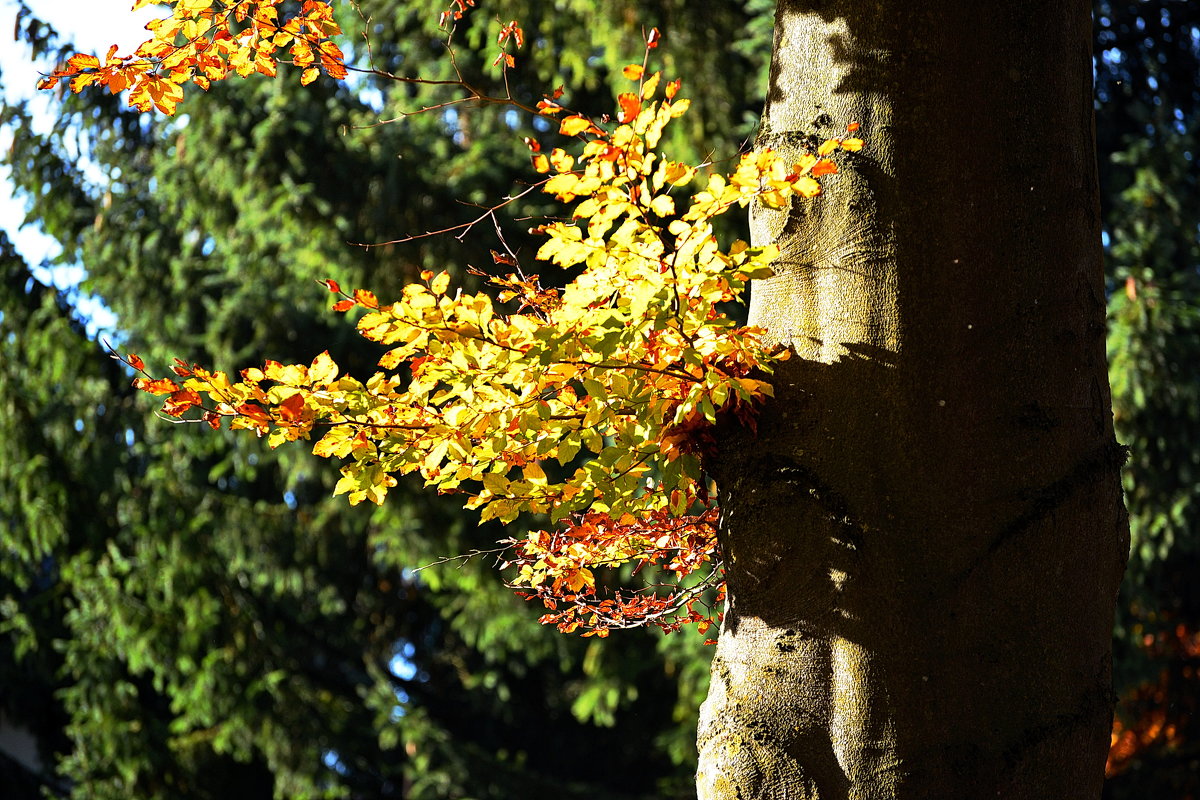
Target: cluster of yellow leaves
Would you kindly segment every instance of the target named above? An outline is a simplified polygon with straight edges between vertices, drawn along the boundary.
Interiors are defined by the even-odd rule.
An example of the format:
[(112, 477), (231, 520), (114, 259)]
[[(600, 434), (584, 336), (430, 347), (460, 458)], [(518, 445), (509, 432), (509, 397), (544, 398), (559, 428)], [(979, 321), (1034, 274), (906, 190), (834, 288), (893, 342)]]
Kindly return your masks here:
[(275, 76), (281, 48), (287, 50), (289, 62), (302, 69), (301, 84), (313, 83), (321, 71), (337, 79), (347, 76), (343, 53), (332, 38), (342, 32), (332, 17), (332, 3), (315, 0), (304, 0), (296, 14), (281, 20), (279, 9), (284, 0), (174, 0), (167, 2), (136, 0), (134, 10), (151, 5), (171, 5), (171, 16), (149, 22), (147, 28), (153, 36), (128, 56), (117, 56), (118, 47), (111, 47), (103, 62), (94, 55), (78, 54), (71, 57), (65, 67), (50, 74), (39, 83), (39, 89), (51, 89), (62, 80), (68, 80), (71, 91), (78, 93), (91, 84), (106, 87), (114, 94), (129, 89), (129, 104), (145, 112), (155, 108), (170, 116), (183, 98), (183, 86), (190, 82), (204, 89), (234, 72), (243, 78), (254, 73)]
[[(729, 175), (712, 174), (688, 196), (699, 170), (655, 152), (665, 126), (685, 112), (689, 101), (676, 98), (680, 82), (669, 82), (656, 100), (661, 77), (632, 66), (625, 71), (639, 89), (619, 97), (619, 124), (612, 131), (547, 99), (541, 113), (560, 118), (560, 134), (584, 139), (579, 156), (531, 144), (533, 165), (545, 178), (544, 191), (573, 206), (571, 217), (539, 228), (546, 239), (535, 257), (578, 272), (562, 290), (541, 288), (535, 275), (493, 278), (492, 292), (450, 293), (450, 275), (427, 272), (394, 302), (382, 305), (370, 291), (343, 292), (333, 280), (326, 286), (341, 297), (334, 309), (364, 311), (356, 326), (363, 336), (386, 347), (377, 372), (365, 381), (341, 374), (327, 352), (305, 365), (268, 364), (242, 371), (240, 381), (179, 362), (174, 371), (182, 380), (138, 378), (138, 388), (168, 396), (163, 412), (179, 418), (193, 408), (214, 428), (227, 416), (232, 427), (254, 430), (272, 445), (319, 435), (313, 453), (344, 460), (336, 490), (351, 502), (381, 502), (398, 474), (416, 473), (441, 493), (462, 492), (483, 519), (513, 520), (522, 513), (548, 516), (556, 531), (535, 533), (515, 548), (516, 582), (546, 601), (570, 597), (572, 613), (547, 616), (565, 629), (614, 627), (613, 618), (661, 619), (672, 606), (641, 599), (609, 607), (579, 600), (595, 597), (595, 567), (655, 561), (682, 578), (699, 568), (714, 552), (712, 508), (702, 463), (709, 433), (722, 414), (748, 420), (754, 405), (772, 392), (764, 378), (781, 354), (765, 347), (758, 329), (736, 325), (719, 306), (738, 299), (751, 279), (768, 276), (776, 250), (736, 242), (722, 249), (713, 232), (714, 217), (754, 201), (775, 207), (820, 193), (819, 177), (837, 171), (828, 154), (862, 147), (858, 138), (835, 139), (793, 164), (768, 151), (745, 155)], [(143, 364), (131, 356), (126, 361), (144, 373)]]

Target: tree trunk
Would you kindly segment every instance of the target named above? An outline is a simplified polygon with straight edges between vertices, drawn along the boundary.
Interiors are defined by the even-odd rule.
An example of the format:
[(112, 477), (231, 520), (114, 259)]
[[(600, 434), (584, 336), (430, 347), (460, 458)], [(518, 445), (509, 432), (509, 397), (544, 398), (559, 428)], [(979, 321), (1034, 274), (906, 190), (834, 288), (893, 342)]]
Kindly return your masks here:
[(781, 246), (776, 277), (755, 286), (750, 320), (797, 352), (775, 376), (776, 399), (761, 413), (757, 437), (730, 430), (718, 466), (729, 599), (700, 726), (700, 800), (888, 798), (1098, 799), (1111, 725), (1110, 637), (1115, 598), (1128, 547), (1118, 476), (1122, 454), (1113, 437), (1104, 348), (1104, 304), (1092, 116), (1089, 6), (1085, 0), (1008, 0), (989, 4), (950, 0), (779, 0), (769, 98), (759, 145), (791, 153), (861, 122), (866, 149), (848, 156), (820, 199), (795, 203), (790, 212), (754, 211), (754, 237)]

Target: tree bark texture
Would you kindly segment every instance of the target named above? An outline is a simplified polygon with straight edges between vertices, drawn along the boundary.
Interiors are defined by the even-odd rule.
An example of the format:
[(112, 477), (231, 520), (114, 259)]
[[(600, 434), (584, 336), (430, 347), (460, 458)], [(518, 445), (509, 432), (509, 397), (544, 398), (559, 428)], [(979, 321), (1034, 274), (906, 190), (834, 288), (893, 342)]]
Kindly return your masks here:
[(760, 415), (757, 435), (730, 430), (717, 465), (729, 599), (700, 726), (700, 799), (1098, 799), (1111, 725), (1110, 638), (1114, 605), (1129, 543), (1118, 481), (1123, 454), (1113, 437), (1104, 348), (1105, 321), (1092, 110), (1089, 4), (1084, 0), (826, 0), (779, 0), (769, 98), (759, 145), (795, 154), (859, 121), (867, 146), (843, 159), (841, 175), (826, 179), (826, 194), (783, 211), (754, 210), (753, 237), (782, 247), (775, 277), (754, 286), (750, 319), (797, 353), (775, 376), (776, 398)]

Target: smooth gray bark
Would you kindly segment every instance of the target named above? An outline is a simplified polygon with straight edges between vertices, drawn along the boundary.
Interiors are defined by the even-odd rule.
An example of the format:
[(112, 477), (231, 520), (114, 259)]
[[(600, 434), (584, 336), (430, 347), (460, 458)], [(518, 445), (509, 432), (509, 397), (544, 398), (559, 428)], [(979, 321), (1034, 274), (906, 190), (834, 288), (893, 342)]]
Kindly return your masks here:
[(1093, 799), (1099, 797), (1111, 721), (1110, 634), (1116, 594), (1128, 546), (1104, 357), (1104, 307), (1092, 118), (1089, 4), (1084, 0), (1013, 0), (983, 4), (946, 0), (780, 0), (769, 100), (759, 145), (794, 153), (859, 121), (868, 147), (847, 159), (823, 196), (780, 213), (758, 208), (752, 221), (755, 239), (781, 245), (776, 277), (754, 286), (751, 319), (798, 353), (775, 378), (777, 396), (760, 417), (757, 437), (731, 430), (715, 468), (721, 495), (729, 600), (699, 731), (701, 800), (778, 798)]

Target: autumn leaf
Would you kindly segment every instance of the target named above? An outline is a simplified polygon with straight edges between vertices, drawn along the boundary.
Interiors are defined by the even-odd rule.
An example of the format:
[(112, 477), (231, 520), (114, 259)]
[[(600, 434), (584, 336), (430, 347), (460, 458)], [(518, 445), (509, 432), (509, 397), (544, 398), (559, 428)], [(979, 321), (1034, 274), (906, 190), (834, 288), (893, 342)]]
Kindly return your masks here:
[(641, 109), (641, 100), (637, 94), (631, 93), (624, 93), (618, 96), (619, 111), (618, 116), (618, 121), (622, 123), (627, 123), (633, 121), (637, 116)]
[[(363, 309), (356, 330), (381, 348), (376, 372), (368, 376), (342, 375), (328, 350), (304, 364), (266, 363), (240, 371), (240, 381), (178, 360), (173, 368), (186, 384), (140, 376), (134, 384), (148, 393), (168, 395), (164, 412), (216, 427), (227, 417), (233, 430), (252, 430), (272, 447), (312, 437), (314, 455), (342, 461), (335, 492), (353, 504), (383, 502), (399, 475), (416, 473), (437, 492), (458, 494), (483, 520), (548, 519), (551, 527), (509, 544), (514, 587), (547, 606), (546, 624), (594, 635), (641, 623), (668, 629), (711, 624), (711, 614), (698, 605), (705, 586), (720, 586), (716, 558), (716, 510), (706, 469), (714, 455), (714, 427), (726, 420), (752, 424), (756, 407), (773, 391), (766, 378), (787, 353), (764, 343), (762, 330), (739, 325), (725, 310), (744, 296), (750, 280), (770, 276), (777, 249), (718, 239), (716, 218), (756, 201), (781, 208), (821, 193), (821, 179), (836, 173), (833, 153), (862, 146), (859, 139), (834, 139), (792, 161), (769, 149), (745, 154), (724, 174), (666, 158), (657, 148), (667, 126), (689, 109), (674, 80), (660, 90), (662, 75), (629, 68), (625, 76), (642, 81), (640, 92), (620, 94), (612, 131), (577, 113), (563, 116), (560, 134), (587, 139), (546, 153), (530, 144), (533, 170), (544, 177), (541, 190), (567, 206), (535, 229), (542, 241), (533, 258), (566, 269), (566, 277), (546, 287), (510, 253), (492, 252), (497, 273), (484, 290), (453, 289), (450, 271), (424, 270), (389, 303), (362, 288), (347, 296), (332, 278), (319, 282), (339, 298), (333, 310)], [(674, 589), (606, 590), (599, 571), (651, 565), (679, 582)], [(560, 113), (563, 107), (546, 99), (543, 113)]]
[(178, 417), (185, 413), (193, 407), (202, 405), (202, 399), (196, 391), (184, 388), (171, 393), (162, 407), (162, 411), (168, 415)]
[(297, 393), (291, 395), (276, 406), (277, 410), (281, 419), (285, 422), (293, 423), (298, 421), (303, 417), (304, 407), (304, 397)]
[(324, 387), (329, 385), (337, 378), (338, 372), (337, 366), (327, 351), (324, 351), (313, 360), (308, 370), (308, 379), (314, 387)]
[(167, 394), (178, 391), (179, 387), (173, 380), (163, 378), (159, 379), (140, 378), (134, 381), (133, 386), (138, 389), (156, 395)]
[(560, 125), (560, 133), (565, 136), (575, 136), (584, 132), (593, 126), (591, 121), (580, 115), (572, 115), (563, 119)]

